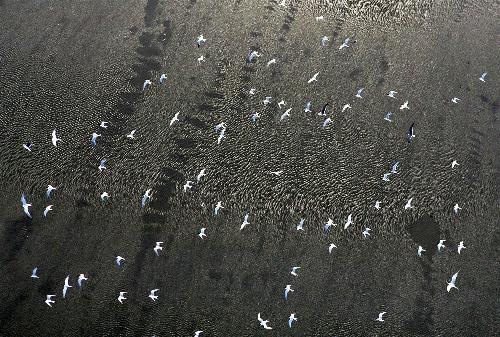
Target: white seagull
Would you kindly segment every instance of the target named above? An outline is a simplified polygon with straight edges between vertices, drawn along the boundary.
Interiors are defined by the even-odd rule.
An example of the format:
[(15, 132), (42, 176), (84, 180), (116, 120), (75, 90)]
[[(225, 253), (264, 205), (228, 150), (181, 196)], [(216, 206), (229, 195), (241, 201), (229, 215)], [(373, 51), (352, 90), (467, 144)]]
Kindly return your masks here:
[(292, 323), (295, 321), (297, 321), (297, 316), (296, 318), (295, 313), (292, 313), (289, 318), (288, 322), (289, 328), (292, 328)]
[(392, 98), (395, 98), (395, 94), (397, 94), (397, 91), (394, 91), (392, 90), (386, 95)]
[(302, 231), (304, 230), (303, 227), (305, 220), (304, 218), (301, 218), (299, 223), (296, 227), (297, 232), (298, 230), (302, 230)]
[(53, 205), (50, 205), (46, 206), (46, 207), (43, 213), (44, 217), (47, 217), (48, 212), (52, 210)]
[(440, 240), (437, 246), (438, 250), (438, 252), (441, 252), (441, 249), (447, 247), (444, 244), (444, 242), (447, 240)]
[(195, 331), (195, 333), (194, 337), (199, 337), (202, 332), (203, 334), (203, 331), (199, 330), (201, 331)]
[(155, 296), (155, 292), (159, 291), (159, 289), (155, 289), (151, 290), (149, 295), (148, 297), (152, 299), (153, 301), (157, 301), (155, 300), (159, 297), (156, 295)]
[(83, 281), (87, 281), (88, 279), (84, 274), (80, 274), (77, 281), (78, 283), (79, 288), (82, 288), (83, 284), (82, 283)]
[(405, 205), (404, 208), (406, 210), (413, 208), (414, 208), (411, 204), (413, 198), (410, 198)]
[(249, 219), (249, 215), (247, 212), (244, 217), (244, 219), (240, 227), (240, 231), (241, 230), (247, 225), (250, 224), (248, 220)]
[(451, 101), (456, 104), (457, 104), (460, 99), (456, 97), (454, 97), (454, 99), (453, 97)]
[(313, 111), (311, 109), (312, 105), (311, 101), (308, 101), (308, 103), (307, 101), (304, 109), (304, 112), (309, 113)]
[(258, 119), (260, 118), (260, 116), (259, 112), (256, 112), (252, 114), (251, 119), (254, 124), (256, 124)]
[(33, 205), (29, 203), (27, 203), (26, 198), (24, 192), (21, 197), (22, 206), (25, 214), (29, 217), (32, 218), (32, 217), (29, 211), (29, 207)]
[(291, 108), (287, 109), (282, 115), (281, 114), (280, 121), (283, 121), (285, 118), (290, 117), (290, 111), (293, 109)]
[(329, 40), (330, 39), (326, 36), (323, 36), (321, 39), (321, 45), (323, 46), (327, 46), (327, 44)]
[(362, 95), (363, 90), (364, 92), (364, 88), (360, 88), (357, 92), (355, 96), (355, 97), (359, 98), (363, 98)]
[(335, 244), (331, 243), (328, 248), (329, 253), (331, 254), (333, 249), (333, 248), (337, 248), (337, 246)]
[(49, 307), (53, 307), (52, 306), (51, 304), (56, 302), (52, 300), (51, 299), (51, 298), (57, 296), (55, 295), (46, 295), (46, 299), (45, 302)]
[(115, 261), (116, 261), (117, 266), (121, 267), (119, 266), (121, 266), (121, 261), (125, 261), (125, 258), (121, 257), (122, 256), (117, 256)]
[(143, 91), (144, 91), (149, 88), (152, 84), (151, 80), (147, 79), (146, 79), (143, 84), (142, 92)]
[(339, 48), (339, 50), (349, 47), (350, 38), (346, 38), (342, 44)]
[(289, 291), (290, 292), (294, 292), (294, 291), (291, 287), (291, 285), (286, 285), (284, 292), (284, 297), (286, 301), (288, 298)]
[(406, 101), (400, 106), (400, 110), (407, 109), (409, 109), (408, 103), (410, 102)]
[(370, 236), (369, 230), (370, 231), (372, 230), (369, 228), (365, 228), (363, 232), (362, 233), (365, 239), (367, 236)]
[(69, 288), (73, 286), (69, 285), (69, 274), (65, 279), (65, 281), (63, 289), (63, 298), (67, 297), (66, 296), (66, 294)]
[(202, 46), (205, 42), (206, 43), (207, 40), (202, 36), (204, 35), (199, 35), (197, 39), (197, 43), (198, 47)]
[(275, 174), (273, 175), (279, 176), (284, 172), (283, 170), (280, 170), (276, 171), (270, 171), (270, 174)]
[(266, 105), (267, 105), (272, 101), (272, 97), (270, 96), (266, 96), (264, 100), (263, 99), (263, 104)]
[(26, 144), (22, 144), (23, 148), (30, 152), (32, 151), (31, 149), (33, 145), (34, 144), (28, 143), (24, 143)]
[(57, 141), (61, 141), (60, 137), (59, 139), (58, 137), (57, 139), (56, 132), (55, 128), (52, 132), (52, 144), (55, 146), (57, 146)]
[(385, 173), (382, 178), (382, 180), (387, 182), (391, 181), (389, 179), (389, 175), (391, 175), (391, 173)]
[(384, 116), (384, 120), (389, 121), (387, 122), (392, 122), (391, 116), (392, 118), (392, 112), (387, 112), (385, 118)]
[(298, 277), (297, 271), (302, 267), (292, 267), (291, 273), (290, 274), (296, 277), (297, 275)]
[(47, 188), (46, 195), (47, 199), (49, 199), (51, 195), (51, 193), (55, 190), (57, 190), (57, 188), (49, 184)]
[(107, 161), (106, 159), (102, 159), (100, 162), (100, 163), (98, 167), (99, 171), (102, 172), (105, 168), (106, 170), (106, 166), (105, 166)]
[(266, 66), (269, 67), (271, 65), (276, 63), (276, 59), (272, 58), (274, 59), (272, 59), (269, 61), (268, 61)]
[(456, 286), (456, 280), (459, 272), (453, 274), (451, 278), (450, 282), (447, 282), (447, 290), (449, 293), (451, 289), (454, 288), (458, 290), (458, 288)]
[(456, 215), (458, 215), (459, 210), (463, 209), (460, 207), (459, 207), (458, 203), (454, 205), (453, 210)]
[(188, 188), (190, 189), (192, 188), (192, 184), (193, 182), (188, 180), (183, 186), (184, 192), (186, 192)]
[(485, 82), (486, 80), (487, 73), (485, 73), (487, 72), (483, 73), (479, 79), (480, 81)]
[(198, 64), (201, 65), (201, 62), (205, 62), (205, 59), (203, 55), (201, 55), (201, 56), (197, 58)]
[(391, 172), (393, 174), (398, 174), (397, 168), (398, 170), (399, 161), (395, 163), (394, 163), (392, 167)]
[(156, 255), (159, 256), (159, 251), (162, 251), (163, 249), (164, 248), (160, 245), (164, 243), (162, 242), (157, 242), (156, 241), (155, 246), (153, 249)]
[(465, 246), (464, 245), (463, 241), (460, 241), (459, 245), (458, 246), (458, 254), (460, 254), (462, 249), (468, 248)]
[(150, 199), (152, 195), (151, 191), (152, 191), (151, 189), (147, 189), (144, 194), (142, 198), (141, 203), (142, 208), (144, 208), (146, 204)]
[(344, 110), (350, 109), (351, 108), (350, 104), (345, 104), (342, 108), (342, 113), (346, 111)]
[(202, 177), (206, 176), (206, 169), (202, 169), (197, 176), (197, 182), (199, 182)]
[(128, 292), (120, 292), (119, 294), (118, 301), (122, 304), (123, 304), (123, 300), (127, 300), (126, 299), (124, 295)]
[(318, 72), (314, 74), (312, 78), (309, 79), (307, 83), (311, 83), (315, 81), (317, 81), (317, 77), (319, 74), (319, 72)]
[(101, 200), (104, 201), (108, 199), (109, 199), (110, 195), (106, 192), (103, 192), (100, 196)]
[(206, 228), (203, 227), (203, 228), (200, 229), (200, 233), (198, 235), (202, 240), (204, 236), (205, 238), (206, 236), (205, 232)]
[(344, 229), (346, 229), (352, 224), (353, 224), (352, 218), (352, 214), (349, 214), (346, 222), (344, 226)]
[(135, 139), (135, 133), (137, 130), (136, 129), (132, 130), (127, 136), (126, 134), (126, 137), (131, 139)]
[(324, 128), (329, 125), (332, 121), (333, 120), (329, 117), (325, 119), (322, 126)]
[(383, 315), (387, 313), (385, 312), (381, 312), (380, 314), (379, 312), (378, 319), (377, 317), (376, 321), (383, 322), (384, 322)]
[(167, 75), (166, 74), (162, 74), (160, 77), (159, 82), (161, 84), (163, 84), (167, 78)]
[(108, 128), (108, 124), (110, 124), (106, 121), (102, 121), (100, 124), (100, 127), (106, 129)]
[(96, 145), (96, 142), (98, 137), (101, 137), (101, 135), (94, 132), (92, 135), (91, 142), (93, 147), (97, 146)]
[(176, 112), (178, 113), (175, 113), (174, 117), (170, 120), (170, 124), (168, 125), (172, 126), (176, 121), (179, 121), (178, 117), (180, 112)]
[(215, 215), (218, 215), (219, 211), (225, 207), (222, 206), (222, 202), (220, 201), (219, 200), (215, 207), (214, 211)]
[(451, 166), (451, 168), (455, 168), (454, 167), (459, 165), (457, 161), (455, 160), (453, 160)]
[(267, 320), (263, 320), (260, 315), (260, 313), (258, 313), (258, 321), (259, 321), (261, 326), (268, 330), (272, 329), (272, 327), (269, 327), (267, 324), (270, 322)]
[(374, 207), (375, 209), (379, 210), (380, 208), (380, 201), (376, 201)]
[(420, 257), (422, 257), (422, 252), (423, 252), (427, 251), (421, 246), (419, 246), (417, 251), (417, 255)]
[(286, 104), (284, 100), (280, 100), (282, 101), (278, 102), (278, 106), (280, 110), (281, 109), (283, 104), (284, 107)]
[(316, 16), (315, 19), (317, 22), (322, 21), (324, 21), (324, 16), (322, 15), (320, 16)]
[(37, 272), (38, 268), (36, 266), (32, 271), (31, 279), (32, 278), (39, 278), (39, 276), (37, 276)]

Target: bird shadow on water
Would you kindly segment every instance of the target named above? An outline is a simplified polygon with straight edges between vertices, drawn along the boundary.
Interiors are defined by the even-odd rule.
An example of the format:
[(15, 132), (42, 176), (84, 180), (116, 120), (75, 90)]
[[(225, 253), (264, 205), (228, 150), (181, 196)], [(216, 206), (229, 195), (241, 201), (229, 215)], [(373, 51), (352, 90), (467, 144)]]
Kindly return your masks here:
[(437, 245), (440, 239), (440, 226), (435, 220), (432, 215), (426, 215), (409, 224), (406, 228), (414, 242), (426, 249), (425, 256), (419, 260), (422, 267), (423, 280), (421, 290), (418, 295), (417, 293), (415, 307), (417, 308), (413, 313), (412, 319), (405, 322), (404, 326), (406, 330), (414, 334), (429, 335), (432, 331), (433, 320), (432, 317), (433, 311), (430, 300), (434, 294), (434, 289), (432, 286), (431, 271), (432, 273), (432, 258), (437, 252)]
[(13, 260), (17, 256), (18, 252), (22, 249), (33, 230), (32, 225), (32, 220), (28, 218), (23, 217), (12, 221), (6, 221), (4, 227), (4, 241), (2, 245), (4, 254), (0, 260), (1, 264), (5, 264)]

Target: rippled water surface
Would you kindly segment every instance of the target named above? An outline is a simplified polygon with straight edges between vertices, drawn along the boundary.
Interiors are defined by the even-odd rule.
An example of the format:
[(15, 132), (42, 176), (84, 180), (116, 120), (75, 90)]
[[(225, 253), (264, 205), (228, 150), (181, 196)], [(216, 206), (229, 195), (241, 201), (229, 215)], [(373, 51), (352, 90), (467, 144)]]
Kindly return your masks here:
[[(0, 336), (191, 336), (203, 329), (203, 336), (495, 336), (499, 315), (500, 207), (499, 59), (500, 5), (498, 1), (427, 0), (417, 1), (370, 0), (292, 1), (215, 1), (18, 1), (0, 0)], [(19, 198), (26, 193), (34, 218), (24, 216)], [(226, 136), (218, 146), (214, 125), (226, 122)], [(446, 282), (458, 270), (457, 290), (446, 292)], [(380, 178), (399, 160), (399, 172), (385, 182)], [(326, 103), (332, 123), (323, 129), (324, 117), (317, 114)], [(244, 64), (251, 49), (263, 54), (253, 65)], [(259, 311), (274, 329), (265, 331), (256, 320)], [(141, 209), (141, 197), (148, 188), (153, 192), (151, 201)], [(80, 291), (75, 281), (81, 272), (90, 278)], [(44, 196), (48, 183), (58, 188), (49, 202)], [(73, 286), (63, 300), (62, 290), (67, 274)], [(413, 122), (416, 138), (409, 144), (404, 137)], [(331, 218), (338, 225), (325, 234), (322, 226)], [(56, 148), (50, 143), (53, 128), (62, 140)], [(295, 290), (285, 302), (282, 292), (288, 283)], [(52, 308), (43, 303), (47, 294), (57, 294)], [(156, 241), (165, 242), (159, 257), (152, 252)], [(194, 41), (202, 33), (208, 42), (199, 49)], [(141, 92), (144, 79), (153, 79), (152, 89)], [(93, 131), (101, 134), (94, 149), (89, 142)], [(291, 312), (299, 318), (290, 331), (287, 324)], [(160, 289), (156, 303), (147, 297), (153, 288)], [(117, 255), (126, 257), (122, 269), (113, 264)], [(345, 37), (351, 37), (351, 47), (338, 50)], [(107, 169), (100, 173), (97, 168), (101, 159), (107, 159)], [(280, 122), (280, 115), (291, 106), (290, 118)], [(352, 212), (354, 223), (344, 230), (344, 222)], [(193, 189), (183, 192), (185, 181), (194, 180)], [(55, 205), (46, 219), (42, 213), (49, 203)], [(291, 266), (301, 266), (298, 277), (290, 275)], [(384, 323), (374, 321), (381, 311), (387, 312)], [(112, 196), (104, 204), (99, 197), (104, 190)], [(207, 174), (198, 184), (196, 175), (204, 167)], [(122, 306), (117, 300), (120, 291), (128, 292)], [(161, 73), (169, 75), (165, 85), (157, 84)], [(257, 111), (261, 117), (255, 126), (249, 117)], [(319, 45), (322, 35), (331, 38), (327, 47)], [(214, 207), (221, 200), (224, 208), (214, 217)], [(387, 111), (393, 111), (393, 123), (383, 120)], [(251, 224), (239, 230), (246, 212)], [(304, 112), (305, 101), (312, 101), (312, 113)], [(418, 245), (427, 249), (422, 259), (417, 256)], [(444, 252), (436, 249), (440, 239), (446, 240)], [(305, 219), (303, 232), (295, 229), (301, 218)], [(357, 89), (364, 87), (364, 98), (355, 98)], [(461, 240), (467, 248), (458, 255), (457, 246)], [(38, 279), (30, 278), (32, 268), (38, 267)], [(462, 209), (457, 217), (452, 208), (457, 202)], [(180, 122), (168, 126), (176, 111)], [(366, 239), (361, 233), (365, 227), (373, 229)], [(102, 120), (109, 122), (109, 129), (98, 128)], [(266, 96), (273, 96), (271, 105), (262, 104)], [(387, 97), (388, 90), (397, 90), (396, 98)], [(414, 209), (403, 209), (410, 197)], [(319, 71), (318, 82), (306, 83)], [(124, 136), (136, 128), (134, 140)], [(205, 226), (207, 238), (196, 236)], [(199, 65), (196, 59), (202, 54), (207, 60)], [(407, 100), (410, 110), (398, 109)], [(31, 153), (21, 146), (32, 142)], [(281, 109), (276, 104), (283, 99), (287, 105)], [(338, 247), (329, 255), (330, 242)], [(485, 83), (478, 78), (487, 71)], [(346, 102), (353, 108), (341, 111)], [(265, 66), (274, 57), (277, 64)], [(268, 173), (283, 170), (280, 176)], [(380, 211), (373, 207), (380, 200)]]

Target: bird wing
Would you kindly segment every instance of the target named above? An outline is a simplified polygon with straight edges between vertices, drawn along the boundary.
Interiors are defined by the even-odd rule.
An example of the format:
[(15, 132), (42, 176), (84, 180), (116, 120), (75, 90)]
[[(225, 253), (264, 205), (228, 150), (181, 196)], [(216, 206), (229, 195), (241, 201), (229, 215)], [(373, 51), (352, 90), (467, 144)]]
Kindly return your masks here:
[(24, 206), (27, 202), (26, 201), (26, 200), (24, 192), (21, 197), (21, 201)]

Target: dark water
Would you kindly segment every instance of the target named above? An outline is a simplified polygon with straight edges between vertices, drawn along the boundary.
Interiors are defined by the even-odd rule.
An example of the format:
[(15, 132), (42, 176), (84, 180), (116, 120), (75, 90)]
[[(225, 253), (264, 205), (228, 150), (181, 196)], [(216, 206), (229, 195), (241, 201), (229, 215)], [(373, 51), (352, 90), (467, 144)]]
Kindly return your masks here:
[[(287, 1), (287, 8), (273, 1), (141, 1), (137, 2), (13, 1), (0, 1), (0, 187), (0, 336), (192, 336), (197, 329), (209, 336), (494, 336), (498, 329), (500, 260), (499, 199), (499, 20), (499, 1)], [(42, 217), (46, 185), (58, 186), (48, 218)], [(19, 200), (23, 191), (33, 205), (33, 220), (23, 215)], [(203, 167), (208, 174), (186, 194), (181, 189), (186, 180), (194, 180)], [(283, 98), (292, 110), (289, 121), (279, 122), (282, 111), (275, 104)], [(223, 121), (228, 125), (225, 138), (219, 146), (213, 126)], [(458, 291), (446, 292), (446, 280), (459, 269)], [(380, 177), (398, 160), (401, 171), (384, 183)], [(322, 129), (323, 117), (316, 114), (327, 102), (332, 124)], [(154, 197), (145, 209), (140, 209), (141, 196), (151, 187)], [(264, 55), (248, 67), (244, 59), (251, 49)], [(267, 331), (258, 326), (257, 312), (270, 321), (273, 330)], [(415, 121), (416, 139), (409, 145), (404, 132)], [(325, 236), (321, 227), (330, 217), (338, 224)], [(76, 278), (82, 272), (90, 278), (82, 290), (77, 289)], [(62, 289), (66, 275), (74, 286), (63, 300)], [(357, 41), (343, 51), (337, 49), (347, 35)], [(56, 148), (49, 141), (53, 128), (63, 140)], [(92, 131), (102, 134), (95, 149), (89, 145)], [(143, 81), (150, 78), (155, 83), (149, 92), (141, 93)], [(282, 290), (289, 283), (295, 291), (285, 303)], [(299, 318), (291, 331), (286, 324), (292, 311)], [(165, 242), (159, 258), (152, 252), (156, 241)], [(47, 294), (57, 294), (52, 309), (43, 302)], [(194, 41), (202, 33), (209, 41), (199, 49)], [(212, 207), (221, 200), (225, 208), (215, 218)], [(127, 259), (120, 270), (113, 261), (118, 254)], [(239, 231), (245, 213), (250, 212), (250, 225)], [(313, 114), (303, 113), (305, 101), (313, 101)], [(251, 114), (258, 111), (262, 115), (257, 126), (250, 122)], [(147, 296), (153, 288), (160, 288), (155, 304)], [(342, 226), (351, 212), (355, 222), (345, 231)], [(108, 203), (101, 203), (99, 196), (104, 190), (112, 195)], [(169, 75), (166, 86), (156, 84), (161, 73)], [(96, 166), (106, 157), (107, 169), (100, 174)], [(446, 239), (444, 253), (436, 252), (439, 239)], [(167, 124), (178, 110), (180, 121), (172, 127)], [(322, 35), (330, 36), (329, 47), (319, 46)], [(318, 83), (307, 85), (307, 80), (319, 70)], [(119, 291), (128, 292), (123, 306), (117, 301)], [(392, 124), (383, 120), (386, 111), (394, 111)], [(384, 324), (374, 320), (381, 311), (387, 311)], [(304, 232), (294, 230), (300, 219), (305, 217)], [(291, 266), (301, 266), (298, 278), (290, 275)], [(353, 95), (363, 86), (366, 97), (357, 100)], [(24, 142), (34, 143), (31, 154), (20, 146)], [(412, 196), (414, 209), (405, 212), (404, 205)], [(416, 257), (419, 244), (427, 250), (423, 258)], [(264, 96), (273, 96), (273, 104), (263, 107)], [(458, 256), (456, 247), (461, 240), (467, 248)], [(463, 208), (459, 216), (452, 214), (455, 202)], [(388, 90), (398, 90), (397, 99), (386, 97)], [(107, 131), (98, 127), (103, 119), (111, 124)], [(207, 227), (204, 241), (197, 236), (201, 227)], [(371, 236), (364, 240), (361, 231), (371, 227)], [(327, 246), (333, 242), (338, 248), (329, 256)], [(483, 72), (488, 72), (486, 84), (477, 80)], [(137, 128), (135, 141), (124, 137)], [(29, 278), (36, 265), (40, 279)], [(411, 110), (398, 109), (408, 99)], [(268, 69), (265, 64), (274, 57), (278, 61)], [(376, 200), (382, 201), (380, 211), (372, 208)], [(204, 55), (207, 62), (197, 65), (198, 56)], [(267, 172), (284, 170), (280, 178)], [(450, 102), (453, 97), (462, 98), (458, 105)], [(449, 168), (455, 158), (461, 166)], [(345, 102), (353, 107), (341, 112)], [(324, 14), (323, 23), (313, 18)]]

